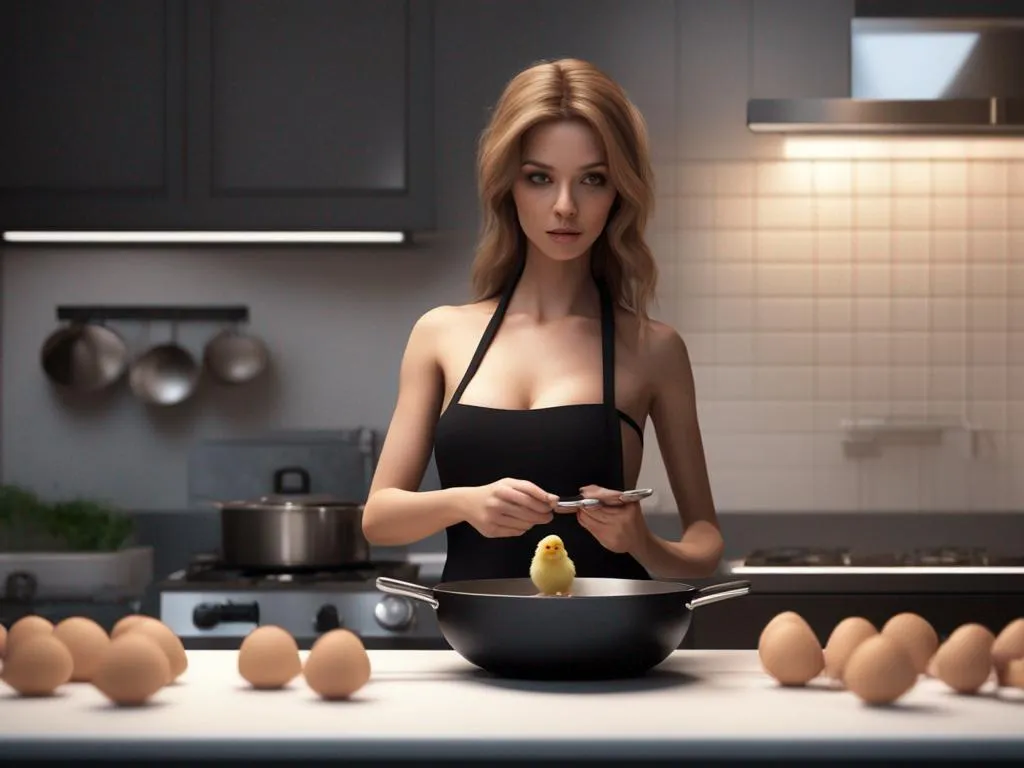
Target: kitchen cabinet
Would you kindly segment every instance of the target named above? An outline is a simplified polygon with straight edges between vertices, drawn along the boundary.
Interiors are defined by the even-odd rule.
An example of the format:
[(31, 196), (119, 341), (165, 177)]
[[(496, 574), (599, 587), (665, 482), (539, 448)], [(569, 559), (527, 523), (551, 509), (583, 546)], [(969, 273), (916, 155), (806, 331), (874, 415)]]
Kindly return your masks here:
[(199, 230), (386, 229), (425, 230), (433, 227), (433, 3), (404, 0), (130, 0), (3, 0), (0, 28), (0, 97), (5, 105), (5, 119), (0, 125), (0, 226), (4, 229), (195, 229)]

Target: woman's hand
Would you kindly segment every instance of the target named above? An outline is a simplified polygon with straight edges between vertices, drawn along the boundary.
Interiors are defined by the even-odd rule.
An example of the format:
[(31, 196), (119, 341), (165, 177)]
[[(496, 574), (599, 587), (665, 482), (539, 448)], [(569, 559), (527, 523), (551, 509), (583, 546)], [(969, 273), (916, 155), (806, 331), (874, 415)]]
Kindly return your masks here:
[(553, 518), (553, 508), (558, 498), (555, 494), (548, 493), (530, 481), (512, 478), (504, 478), (491, 484), (467, 489), (468, 495), (465, 520), (484, 536), (490, 538), (520, 536), (535, 525), (549, 523)]
[(610, 490), (593, 485), (588, 485), (579, 490), (585, 498), (597, 499), (602, 502), (601, 506), (585, 507), (579, 508), (576, 513), (579, 523), (587, 530), (608, 550), (618, 553), (637, 552), (647, 534), (647, 529), (639, 502), (624, 502), (619, 499), (623, 491)]

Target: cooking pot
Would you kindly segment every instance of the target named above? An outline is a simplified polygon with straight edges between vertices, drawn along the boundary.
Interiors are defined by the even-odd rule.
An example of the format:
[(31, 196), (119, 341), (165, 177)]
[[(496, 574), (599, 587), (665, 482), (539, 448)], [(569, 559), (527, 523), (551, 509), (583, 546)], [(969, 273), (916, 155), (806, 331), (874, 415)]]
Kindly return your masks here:
[(541, 596), (530, 578), (487, 579), (444, 582), (432, 588), (381, 576), (375, 582), (380, 591), (425, 602), (435, 609), (440, 629), (450, 646), (469, 662), (499, 677), (551, 680), (630, 678), (640, 676), (666, 659), (680, 645), (689, 628), (694, 608), (743, 595), (750, 591), (750, 581), (732, 581), (700, 588), (672, 581), (601, 578), (575, 578), (569, 596)]
[[(332, 496), (309, 494), (310, 484), (309, 472), (300, 467), (284, 467), (274, 473), (274, 494), (247, 501), (213, 502), (220, 511), (222, 556), (224, 563), (230, 567), (253, 570), (312, 570), (367, 563), (370, 559), (370, 546), (362, 531), (363, 503), (336, 499)], [(291, 475), (299, 476), (300, 487), (294, 494), (285, 490), (285, 479)]]

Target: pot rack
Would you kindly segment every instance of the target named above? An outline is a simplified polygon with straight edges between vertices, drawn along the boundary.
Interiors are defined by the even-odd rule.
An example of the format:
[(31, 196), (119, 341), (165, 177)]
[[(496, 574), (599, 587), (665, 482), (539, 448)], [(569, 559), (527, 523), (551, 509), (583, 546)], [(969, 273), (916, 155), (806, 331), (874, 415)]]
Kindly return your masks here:
[(57, 320), (85, 322), (108, 320), (145, 320), (249, 322), (249, 307), (242, 305), (212, 306), (202, 305), (59, 305), (56, 309)]

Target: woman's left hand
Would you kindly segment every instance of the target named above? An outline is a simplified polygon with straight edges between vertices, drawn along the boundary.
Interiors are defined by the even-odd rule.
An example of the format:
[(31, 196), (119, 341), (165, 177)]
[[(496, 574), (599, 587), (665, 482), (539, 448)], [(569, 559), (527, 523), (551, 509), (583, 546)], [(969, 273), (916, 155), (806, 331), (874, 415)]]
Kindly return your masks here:
[(580, 492), (585, 498), (594, 498), (602, 502), (601, 506), (583, 507), (579, 508), (576, 513), (579, 523), (587, 530), (608, 550), (618, 553), (634, 552), (638, 550), (647, 532), (646, 525), (639, 502), (624, 502), (620, 500), (622, 492), (591, 485), (581, 487)]

